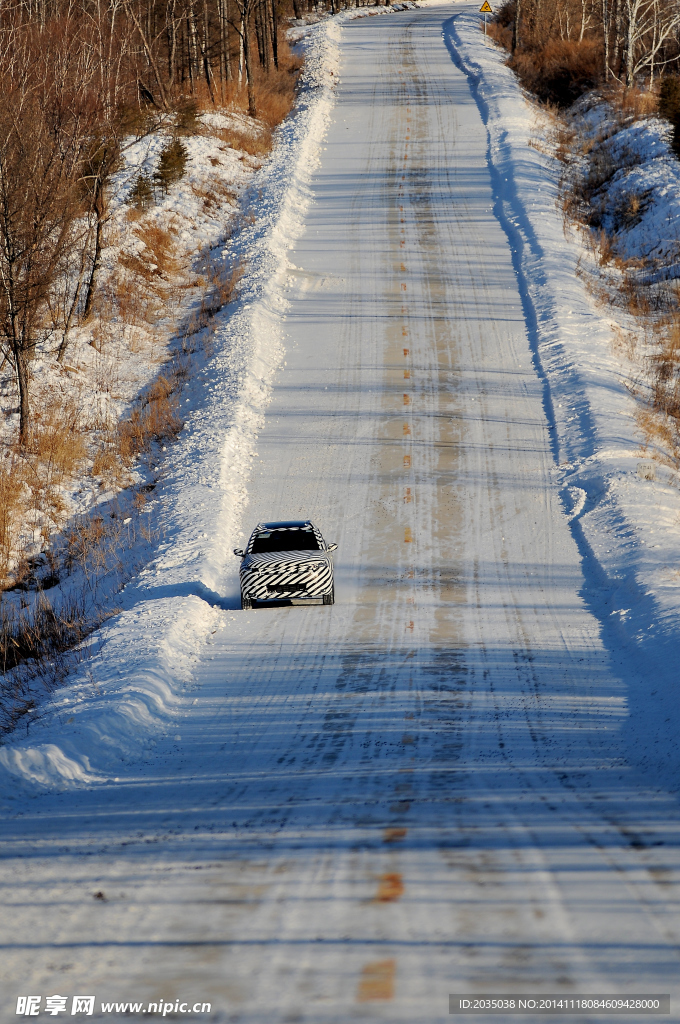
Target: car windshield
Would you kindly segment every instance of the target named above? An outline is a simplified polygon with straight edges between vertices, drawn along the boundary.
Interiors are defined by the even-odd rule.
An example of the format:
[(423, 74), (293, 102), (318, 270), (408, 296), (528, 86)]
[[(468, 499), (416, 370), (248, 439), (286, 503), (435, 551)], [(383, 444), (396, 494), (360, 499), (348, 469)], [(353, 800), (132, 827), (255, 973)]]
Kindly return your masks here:
[(253, 541), (251, 553), (255, 554), (294, 550), (315, 551), (322, 550), (313, 531), (304, 529), (282, 529), (258, 533)]

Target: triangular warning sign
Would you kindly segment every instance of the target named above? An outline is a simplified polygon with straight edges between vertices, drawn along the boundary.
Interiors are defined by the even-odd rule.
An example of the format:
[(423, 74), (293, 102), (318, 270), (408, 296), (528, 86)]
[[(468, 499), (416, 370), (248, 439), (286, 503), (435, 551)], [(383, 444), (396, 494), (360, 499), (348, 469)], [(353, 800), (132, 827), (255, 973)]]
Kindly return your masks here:
[(489, 0), (485, 0), (485, 1), (481, 8), (480, 9), (480, 13), (493, 13), (490, 5), (488, 1)]

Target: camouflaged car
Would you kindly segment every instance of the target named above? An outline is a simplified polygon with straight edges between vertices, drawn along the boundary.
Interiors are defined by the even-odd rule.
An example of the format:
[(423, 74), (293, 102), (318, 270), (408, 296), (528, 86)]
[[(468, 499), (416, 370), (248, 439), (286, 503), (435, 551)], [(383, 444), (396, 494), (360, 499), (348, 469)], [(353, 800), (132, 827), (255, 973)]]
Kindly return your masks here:
[(249, 609), (256, 605), (284, 600), (299, 601), (320, 601), (329, 605), (334, 604), (334, 588), (332, 552), (337, 548), (336, 544), (326, 544), (319, 530), (309, 521), (285, 521), (281, 522), (260, 523), (255, 527), (245, 550), (235, 548), (234, 553), (242, 559), (240, 570), (241, 608)]

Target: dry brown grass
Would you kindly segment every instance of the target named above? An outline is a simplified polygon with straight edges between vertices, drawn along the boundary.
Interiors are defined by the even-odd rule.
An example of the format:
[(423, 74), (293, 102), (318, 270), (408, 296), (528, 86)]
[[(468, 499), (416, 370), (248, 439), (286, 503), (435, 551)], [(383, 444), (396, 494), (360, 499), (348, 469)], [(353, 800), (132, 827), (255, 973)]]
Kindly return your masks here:
[[(279, 71), (271, 69), (267, 75), (260, 68), (255, 68), (253, 85), (258, 122), (270, 129), (274, 128), (284, 120), (294, 105), (299, 74), (304, 62), (302, 58), (291, 53), (289, 45), (282, 34), (279, 40)], [(243, 82), (241, 89), (236, 82), (225, 84), (221, 98), (221, 104), (224, 108), (246, 113), (248, 105), (247, 91)], [(268, 149), (253, 151), (251, 155), (265, 155)], [(201, 101), (202, 109), (210, 109), (209, 104)], [(244, 152), (251, 152), (249, 148), (234, 145), (234, 148), (244, 148)]]
[(271, 130), (265, 125), (254, 123), (252, 127), (248, 126), (241, 128), (235, 126), (227, 128), (218, 129), (215, 133), (220, 140), (232, 149), (244, 152), (252, 156), (261, 157), (267, 155), (271, 149), (273, 138)]
[(64, 564), (67, 572), (71, 573), (76, 569), (82, 570), (87, 578), (101, 574), (109, 569), (112, 557), (116, 560), (122, 526), (118, 520), (96, 514), (75, 521), (70, 527), (65, 536), (65, 545)]
[(21, 554), (21, 534), (23, 526), (23, 520), (27, 507), (27, 493), (24, 476), (24, 463), (17, 455), (15, 451), (8, 450), (0, 461), (0, 589), (15, 582), (11, 574)]
[(192, 192), (197, 198), (201, 199), (204, 212), (209, 214), (227, 204), (231, 206), (235, 203), (236, 197), (232, 189), (218, 180), (202, 186), (192, 183), (191, 188)]
[(614, 112), (620, 113), (622, 120), (635, 121), (654, 116), (658, 113), (659, 101), (658, 91), (634, 87), (626, 90), (620, 83), (615, 83), (608, 86), (602, 93)]
[(175, 243), (170, 232), (152, 222), (148, 222), (139, 226), (134, 233), (145, 244), (141, 259), (148, 267), (153, 267), (152, 273), (167, 279), (178, 273), (180, 269), (180, 262), (177, 256)]
[(614, 261), (616, 254), (616, 237), (609, 234), (602, 229), (591, 232), (589, 237), (592, 249), (596, 255), (600, 266), (607, 266)]
[(584, 38), (581, 42), (552, 38), (542, 43), (518, 49), (508, 62), (524, 86), (542, 100), (554, 103), (561, 107), (567, 107), (585, 92), (595, 87), (599, 82), (602, 64), (601, 46), (598, 40)]
[[(512, 44), (512, 31), (511, 27), (499, 23), (491, 19), (487, 25), (487, 35), (499, 46), (506, 51), (510, 52)], [(484, 23), (480, 20), (480, 31), (484, 32)]]
[(567, 126), (564, 122), (558, 121), (556, 125), (554, 137), (554, 154), (559, 161), (566, 164), (571, 158), (576, 137), (576, 133), (574, 129)]
[(243, 264), (231, 266), (208, 265), (204, 270), (204, 277), (208, 286), (203, 296), (198, 311), (191, 316), (185, 326), (183, 333), (183, 350), (188, 353), (194, 350), (190, 342), (191, 337), (199, 333), (210, 326), (215, 316), (235, 298), (239, 282), (244, 274), (245, 268)]
[[(104, 620), (105, 615), (87, 615), (83, 602), (73, 599), (55, 608), (44, 594), (40, 594), (31, 608), (17, 609), (5, 602), (0, 607), (0, 733), (9, 732), (33, 712), (44, 693), (52, 691), (67, 673), (70, 661), (66, 655), (85, 640), (88, 635)], [(22, 665), (25, 670), (18, 675), (16, 669)]]
[(87, 455), (87, 446), (80, 409), (72, 399), (64, 398), (55, 400), (53, 395), (51, 400), (35, 410), (33, 428), (29, 446), (22, 451), (25, 468), (24, 479), (30, 493), (31, 507), (39, 511), (42, 517), (48, 517), (52, 529), (61, 526), (68, 508), (63, 493), (64, 484), (71, 481), (80, 470)]
[(213, 266), (209, 268), (207, 273), (209, 288), (202, 302), (202, 312), (211, 317), (221, 310), (233, 300), (239, 283), (244, 274), (245, 268), (244, 264), (240, 263), (234, 266)]
[(135, 228), (133, 233), (143, 244), (141, 251), (123, 251), (118, 255), (119, 272), (110, 276), (100, 285), (95, 302), (95, 314), (92, 345), (100, 351), (104, 351), (109, 325), (119, 320), (130, 326), (153, 330), (158, 321), (167, 315), (168, 300), (173, 292), (169, 286), (176, 284), (176, 278), (184, 268), (171, 230), (162, 228), (142, 215), (134, 218)]
[(87, 439), (78, 405), (73, 399), (51, 393), (49, 402), (36, 403), (30, 440), (23, 448), (17, 442), (7, 445), (0, 461), (0, 590), (19, 584), (28, 571), (24, 547), (38, 534), (47, 545), (53, 532), (63, 526), (69, 511), (66, 492), (73, 480), (82, 469), (87, 456)]
[(92, 462), (91, 473), (94, 478), (99, 479), (101, 488), (105, 491), (116, 491), (128, 485), (130, 481), (130, 476), (117, 450), (116, 439), (116, 432), (110, 431), (102, 436)]
[(161, 374), (142, 397), (137, 407), (133, 409), (129, 417), (121, 422), (118, 427), (118, 452), (123, 464), (130, 466), (140, 454), (148, 452), (153, 442), (165, 441), (174, 439), (184, 426), (178, 412), (178, 400), (174, 393), (177, 387), (177, 381)]
[(163, 313), (167, 289), (160, 278), (156, 277), (146, 262), (130, 254), (120, 254), (119, 264), (127, 273), (118, 272), (100, 285), (94, 304), (95, 322), (101, 325), (94, 333), (92, 346), (103, 352), (109, 332), (109, 326), (118, 321), (128, 325), (147, 329), (155, 325)]
[(649, 287), (642, 283), (636, 275), (630, 269), (626, 268), (623, 274), (618, 290), (625, 310), (630, 314), (637, 317), (648, 318), (659, 304), (654, 301), (657, 297), (651, 293)]
[(290, 112), (295, 100), (295, 92), (297, 77), (297, 67), (290, 69), (284, 69), (256, 79), (255, 87), (256, 105), (258, 118), (271, 128), (281, 123)]
[[(629, 389), (638, 401), (636, 412), (636, 422), (642, 437), (641, 452), (672, 471), (669, 481), (677, 483), (680, 470), (680, 314), (676, 308), (662, 317), (650, 310), (649, 303), (639, 310), (634, 309), (641, 327), (637, 337), (630, 333), (621, 340), (626, 349), (625, 354), (630, 361), (636, 360), (640, 366), (640, 378), (629, 385)], [(655, 479), (655, 474), (638, 471), (646, 479)]]
[[(636, 410), (636, 423), (642, 436), (641, 453), (676, 473), (680, 470), (680, 433), (677, 422), (671, 417), (664, 414), (648, 405), (642, 404)], [(651, 478), (651, 473), (647, 478)]]

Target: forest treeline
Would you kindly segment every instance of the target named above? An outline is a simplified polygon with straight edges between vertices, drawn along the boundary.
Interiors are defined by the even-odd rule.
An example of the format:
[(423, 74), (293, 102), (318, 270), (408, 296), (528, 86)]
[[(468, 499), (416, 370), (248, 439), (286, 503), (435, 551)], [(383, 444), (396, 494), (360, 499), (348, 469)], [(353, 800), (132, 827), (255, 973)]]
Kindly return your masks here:
[(677, 73), (680, 68), (680, 3), (676, 0), (506, 0), (496, 14), (491, 30), (496, 39), (512, 53), (511, 65), (525, 85), (543, 99), (565, 106), (584, 92), (601, 84), (619, 84), (627, 89), (643, 84), (652, 88), (661, 76)]
[(16, 379), (20, 414), (19, 445), (31, 444), (30, 367), (39, 345), (63, 360), (73, 328), (92, 315), (107, 218), (108, 185), (119, 165), (123, 140), (144, 135), (160, 125), (174, 125), (178, 136), (196, 126), (196, 109), (214, 106), (240, 109), (272, 126), (282, 119), (292, 106), (299, 60), (292, 59), (284, 33), (290, 18), (335, 11), (341, 0), (152, 0), (29, 0), (0, 6), (0, 346), (3, 367), (11, 366)]

